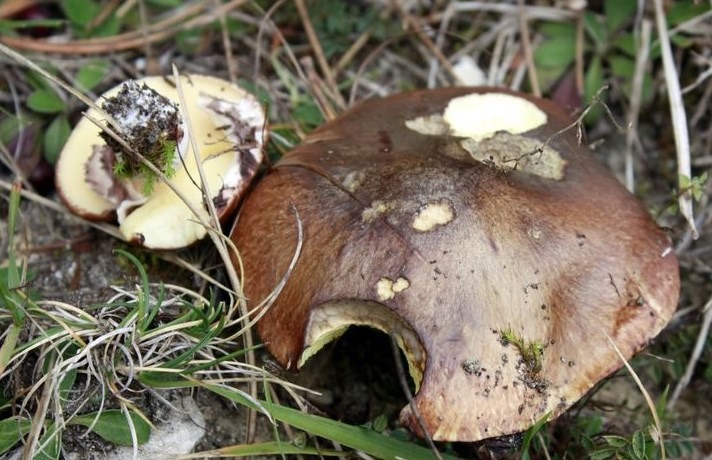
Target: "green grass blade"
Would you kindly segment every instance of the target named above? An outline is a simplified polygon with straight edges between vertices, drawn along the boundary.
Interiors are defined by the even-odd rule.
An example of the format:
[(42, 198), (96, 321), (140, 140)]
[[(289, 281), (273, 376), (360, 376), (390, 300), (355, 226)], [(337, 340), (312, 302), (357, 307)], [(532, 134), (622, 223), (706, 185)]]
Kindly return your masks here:
[(45, 433), (40, 437), (36, 452), (34, 453), (33, 460), (57, 460), (60, 458), (62, 435), (62, 430), (54, 424), (50, 424)]
[[(93, 432), (108, 441), (114, 444), (126, 446), (132, 446), (132, 441), (131, 430), (126, 416), (119, 410), (108, 410), (100, 413), (94, 413), (86, 414), (75, 417), (69, 421), (69, 424), (79, 425), (90, 427)], [(139, 445), (148, 441), (150, 436), (151, 426), (141, 417), (137, 414), (130, 412), (130, 418), (136, 432), (137, 441)]]
[(7, 365), (14, 354), (21, 328), (15, 324), (11, 324), (4, 341), (0, 349), (0, 375), (3, 374)]
[[(383, 459), (431, 460), (434, 456), (433, 452), (427, 448), (388, 437), (372, 430), (357, 426), (353, 426), (318, 416), (304, 413), (298, 410), (278, 405), (263, 403), (273, 417), (294, 427), (308, 432), (315, 435), (329, 439), (349, 447)], [(442, 454), (442, 459), (452, 459), (457, 458)]]
[(8, 419), (0, 420), (0, 454), (3, 454), (8, 451), (22, 439), (31, 429), (31, 420), (27, 419), (10, 418)]
[(257, 455), (307, 455), (330, 456), (345, 456), (343, 451), (317, 449), (313, 447), (300, 447), (288, 442), (265, 442), (246, 445), (229, 446), (214, 450), (194, 453), (187, 456), (179, 457), (182, 459), (228, 457), (241, 457)]
[[(262, 410), (265, 410), (275, 419), (288, 424), (293, 427), (333, 441), (356, 450), (362, 451), (377, 458), (394, 460), (406, 458), (410, 460), (432, 460), (433, 452), (429, 449), (410, 443), (391, 438), (363, 427), (353, 426), (290, 408), (259, 400)], [(259, 409), (255, 404), (246, 399), (244, 395), (228, 388), (211, 385), (203, 385), (208, 389), (222, 396), (251, 408)], [(442, 454), (442, 459), (455, 459), (455, 457)]]
[(137, 314), (137, 323), (142, 333), (147, 325), (143, 323), (146, 318), (146, 313), (148, 301), (150, 294), (150, 286), (147, 274), (145, 268), (138, 258), (132, 254), (121, 249), (116, 249), (115, 253), (129, 260), (136, 268), (138, 270), (141, 281), (141, 291), (137, 305), (138, 309)]

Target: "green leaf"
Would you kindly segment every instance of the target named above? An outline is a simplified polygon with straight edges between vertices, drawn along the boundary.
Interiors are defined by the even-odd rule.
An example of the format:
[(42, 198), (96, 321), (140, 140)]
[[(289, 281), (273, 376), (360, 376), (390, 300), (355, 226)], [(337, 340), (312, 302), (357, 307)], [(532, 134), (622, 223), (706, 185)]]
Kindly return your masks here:
[[(132, 446), (131, 430), (126, 416), (121, 410), (108, 410), (100, 413), (94, 413), (77, 416), (70, 420), (67, 424), (81, 425), (87, 427), (91, 427), (92, 431), (104, 439), (116, 445)], [(136, 432), (137, 443), (140, 445), (148, 441), (151, 431), (151, 426), (142, 417), (135, 413), (129, 411), (129, 416)]]
[(545, 426), (551, 416), (549, 412), (542, 417), (531, 427), (526, 431), (523, 438), (521, 450), (520, 451), (522, 460), (529, 460), (530, 458), (529, 450), (531, 446), (531, 442), (539, 431)]
[(695, 43), (692, 39), (680, 34), (675, 34), (670, 37), (670, 41), (678, 48), (688, 48)]
[(583, 434), (589, 437), (593, 437), (601, 433), (603, 429), (603, 419), (600, 415), (595, 414), (588, 416), (580, 416), (577, 423)]
[(19, 418), (7, 418), (9, 419), (0, 420), (0, 455), (6, 452), (19, 442), (31, 429), (31, 422), (29, 419)]
[(35, 112), (53, 114), (62, 111), (64, 108), (64, 103), (56, 92), (48, 89), (39, 89), (32, 92), (27, 99), (27, 106)]
[(197, 452), (193, 455), (203, 454), (207, 457), (241, 457), (261, 455), (302, 455), (325, 456), (345, 456), (343, 451), (319, 449), (312, 447), (305, 447), (286, 442), (275, 441), (271, 442), (256, 443), (245, 445), (239, 445), (224, 447), (213, 451)]
[[(585, 102), (590, 104), (600, 88), (603, 86), (603, 75), (601, 58), (598, 56), (594, 56), (590, 63), (585, 75), (584, 82), (584, 98)], [(596, 106), (591, 109), (586, 117), (586, 122), (593, 123), (601, 116), (602, 111), (600, 106)]]
[(238, 85), (257, 98), (260, 103), (267, 105), (271, 104), (271, 96), (270, 92), (263, 87), (258, 85), (253, 81), (246, 79), (238, 79)]
[(58, 460), (60, 456), (62, 435), (62, 430), (54, 424), (50, 424), (44, 434), (40, 437), (35, 455), (34, 455), (33, 460)]
[(62, 0), (60, 6), (66, 17), (73, 23), (80, 26), (87, 26), (99, 13), (102, 7), (92, 0)]
[(635, 57), (637, 53), (635, 41), (635, 38), (633, 34), (627, 33), (628, 34), (619, 35), (613, 42), (613, 47), (617, 49), (622, 51), (631, 57)]
[(589, 460), (608, 460), (612, 458), (616, 458), (616, 449), (608, 448), (603, 448), (591, 453), (590, 452)]
[(301, 101), (296, 106), (292, 112), (293, 117), (300, 125), (308, 130), (310, 130), (323, 123), (324, 119), (317, 105), (311, 101)]
[[(15, 323), (9, 325), (3, 342), (0, 346), (0, 374), (3, 374), (7, 365), (12, 358), (15, 350), (20, 333), (23, 329)], [(0, 299), (2, 299), (3, 303), (9, 304), (5, 298), (7, 293), (3, 292), (0, 295)]]
[(91, 62), (81, 67), (77, 73), (75, 79), (75, 83), (78, 88), (83, 91), (89, 91), (102, 81), (107, 72), (108, 64), (105, 60)]
[(623, 448), (625, 447), (629, 444), (627, 439), (621, 436), (605, 436), (603, 437), (607, 444), (613, 447), (619, 448)]
[(545, 41), (535, 50), (534, 57), (537, 67), (568, 67), (574, 61), (575, 55), (575, 41), (565, 37), (557, 37)]
[(544, 22), (538, 27), (538, 31), (545, 36), (552, 38), (566, 38), (574, 41), (576, 37), (576, 27), (574, 23), (552, 22)]
[(666, 17), (669, 26), (673, 27), (696, 17), (703, 14), (709, 10), (709, 6), (708, 2), (702, 2), (691, 0), (679, 0), (672, 3), (672, 5)]
[[(329, 439), (351, 448), (363, 451), (378, 458), (387, 459), (406, 458), (410, 460), (429, 460), (433, 458), (433, 452), (426, 448), (411, 443), (405, 442), (380, 434), (368, 429), (349, 425), (311, 414), (304, 413), (298, 410), (259, 400), (260, 407), (236, 390), (215, 385), (204, 384), (204, 387), (234, 402), (262, 411), (261, 406), (275, 419), (286, 423), (300, 430)], [(446, 460), (455, 458), (442, 453), (442, 458)]]
[(18, 19), (8, 20), (2, 19), (0, 22), (0, 31), (3, 32), (20, 29), (40, 28), (38, 27), (47, 28), (59, 28), (63, 26), (66, 21), (58, 19), (41, 19), (19, 20)]
[(647, 457), (646, 452), (646, 443), (645, 436), (642, 431), (638, 430), (633, 435), (631, 440), (631, 444), (633, 453), (637, 459), (643, 459)]
[(375, 431), (380, 433), (384, 431), (388, 426), (388, 419), (386, 415), (382, 414), (378, 416), (372, 421), (371, 428)]
[(113, 14), (100, 24), (91, 30), (91, 37), (110, 37), (118, 34), (120, 30), (121, 24), (117, 16)]
[(602, 17), (590, 12), (585, 12), (583, 16), (584, 22), (584, 28), (593, 41), (597, 52), (603, 53), (607, 44), (607, 32), (605, 27), (602, 22)]
[(623, 26), (628, 20), (632, 18), (636, 11), (637, 7), (637, 2), (628, 0), (606, 0), (604, 4), (604, 13), (607, 27), (609, 32), (614, 32)]
[(71, 132), (71, 128), (65, 115), (60, 115), (53, 120), (48, 127), (44, 135), (43, 144), (43, 151), (45, 159), (52, 165), (55, 164), (63, 147), (67, 140)]
[(635, 71), (635, 64), (634, 60), (626, 56), (613, 55), (610, 56), (608, 61), (610, 66), (611, 72), (613, 76), (629, 79), (633, 78)]
[(75, 382), (77, 374), (77, 368), (73, 368), (68, 371), (64, 373), (59, 385), (59, 397), (62, 404), (68, 400), (69, 396)]
[(183, 2), (183, 0), (148, 0), (147, 3), (157, 6), (162, 7), (168, 7), (170, 8), (180, 6)]

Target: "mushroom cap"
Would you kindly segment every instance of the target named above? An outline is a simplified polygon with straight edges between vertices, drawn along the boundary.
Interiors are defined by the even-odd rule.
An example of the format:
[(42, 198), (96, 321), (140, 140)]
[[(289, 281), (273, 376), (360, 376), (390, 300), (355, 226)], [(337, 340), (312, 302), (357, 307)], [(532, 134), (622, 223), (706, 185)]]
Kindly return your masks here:
[[(282, 281), (286, 281), (256, 327), (270, 352), (285, 366), (295, 368), (351, 325), (369, 325), (394, 335), (409, 361), (417, 392), (413, 402), (429, 434), (436, 440), (471, 441), (523, 431), (543, 417), (560, 415), (597, 382), (623, 365), (611, 343), (628, 359), (664, 328), (676, 306), (679, 293), (678, 263), (667, 235), (657, 227), (642, 204), (609, 173), (577, 139), (570, 118), (551, 102), (494, 88), (449, 88), (408, 93), (364, 102), (309, 135), (302, 144), (286, 155), (245, 200), (231, 235), (238, 248), (243, 265), (244, 289), (252, 308), (259, 308)], [(401, 411), (401, 421), (416, 433), (423, 434), (410, 404)], [(290, 272), (298, 241), (298, 224), (303, 228), (302, 247)]]
[[(186, 141), (191, 135), (198, 148), (211, 196), (221, 221), (232, 214), (263, 159), (263, 145), (265, 134), (265, 116), (262, 106), (256, 98), (242, 89), (222, 79), (200, 75), (185, 75), (180, 81), (188, 107), (180, 107), (177, 84), (163, 77), (146, 77), (136, 81), (141, 85), (145, 84), (178, 105), (183, 118), (190, 117), (190, 132), (185, 134)], [(91, 119), (104, 123), (104, 117), (94, 109), (89, 109), (73, 130), (59, 157), (56, 167), (56, 186), (62, 200), (73, 213), (94, 221), (116, 221), (119, 203), (106, 196), (113, 191), (112, 187), (122, 188), (114, 178), (107, 178), (107, 195), (100, 194), (87, 182), (87, 168), (96, 147), (106, 145), (100, 135), (102, 128)], [(149, 196), (131, 202), (130, 197), (120, 201), (128, 206), (127, 216), (119, 223), (119, 230), (126, 240), (154, 249), (172, 249), (186, 246), (206, 236), (206, 229), (186, 204), (165, 182), (157, 182)], [(185, 150), (170, 183), (183, 193), (202, 218), (208, 219), (208, 215), (200, 185), (200, 178), (193, 152), (193, 141), (178, 144)], [(250, 145), (242, 145), (236, 133), (241, 130), (252, 131), (254, 140)], [(103, 94), (97, 102), (117, 95), (123, 86), (119, 85)], [(133, 190), (141, 189), (139, 178), (130, 184)]]

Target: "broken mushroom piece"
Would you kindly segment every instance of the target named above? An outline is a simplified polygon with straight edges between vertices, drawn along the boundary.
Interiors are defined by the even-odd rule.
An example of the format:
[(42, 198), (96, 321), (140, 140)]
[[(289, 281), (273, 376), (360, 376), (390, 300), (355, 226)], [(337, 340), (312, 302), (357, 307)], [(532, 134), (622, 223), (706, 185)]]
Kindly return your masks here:
[[(401, 412), (402, 423), (422, 435), (415, 408), (434, 440), (471, 441), (522, 431), (547, 415), (559, 416), (597, 382), (623, 365), (612, 344), (628, 359), (664, 328), (677, 304), (679, 286), (678, 264), (667, 235), (653, 222), (643, 205), (579, 144), (569, 118), (550, 102), (498, 89), (450, 88), (409, 93), (365, 102), (309, 135), (302, 144), (286, 155), (245, 200), (231, 236), (241, 253), (245, 292), (252, 308), (260, 308), (284, 278), (284, 285), (257, 325), (260, 335), (273, 355), (286, 366), (294, 369), (351, 325), (368, 325), (394, 335), (408, 360), (417, 391), (414, 401)], [(303, 230), (301, 251), (296, 255), (299, 225)]]
[[(209, 76), (192, 75), (181, 77), (179, 82), (161, 77), (151, 77), (129, 81), (110, 90), (97, 101), (104, 113), (91, 109), (73, 130), (59, 157), (56, 168), (57, 191), (72, 212), (90, 220), (101, 221), (118, 221), (120, 231), (126, 240), (151, 248), (168, 249), (184, 247), (206, 236), (206, 229), (200, 220), (208, 221), (208, 212), (201, 186), (201, 180), (193, 150), (195, 144), (207, 181), (206, 187), (220, 220), (231, 214), (263, 159), (263, 144), (265, 136), (265, 114), (261, 105), (255, 97), (229, 82)], [(186, 107), (181, 107), (179, 102), (178, 83), (185, 95)], [(149, 162), (169, 179), (169, 185), (147, 163)], [(115, 131), (120, 140), (103, 130), (108, 125)], [(182, 193), (190, 207), (171, 187)], [(109, 124), (109, 117), (117, 124)]]

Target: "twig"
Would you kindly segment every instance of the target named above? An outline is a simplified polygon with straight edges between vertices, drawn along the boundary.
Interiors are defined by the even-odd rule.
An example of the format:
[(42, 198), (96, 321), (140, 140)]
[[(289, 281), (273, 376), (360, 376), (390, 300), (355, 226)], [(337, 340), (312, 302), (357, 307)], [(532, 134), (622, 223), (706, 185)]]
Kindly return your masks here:
[(332, 70), (327, 61), (317, 35), (315, 31), (304, 2), (304, 0), (295, 0), (295, 4), (301, 19), (311, 47), (316, 57), (319, 66), (327, 82), (330, 87), (336, 102), (342, 110), (346, 107), (345, 101), (339, 90)]
[(151, 75), (160, 74), (160, 66), (157, 61), (153, 50), (152, 43), (148, 39), (148, 31), (150, 26), (150, 22), (148, 19), (148, 14), (146, 10), (145, 1), (141, 0), (138, 3), (139, 16), (140, 20), (139, 31), (144, 42), (142, 47), (146, 62), (146, 74)]
[[(200, 179), (202, 193), (209, 212), (210, 220), (207, 224), (208, 234), (213, 242), (224, 264), (234, 290), (240, 292), (241, 284), (231, 260), (230, 253), (220, 231), (220, 224), (213, 200), (209, 197), (213, 196), (209, 189), (209, 183), (204, 171), (200, 157), (200, 147), (197, 143), (195, 136), (190, 136), (192, 150)], [(254, 351), (254, 342), (251, 329), (247, 328), (243, 338), (244, 344), (247, 349), (246, 356), (248, 364), (254, 366), (256, 361)], [(256, 414), (253, 409), (248, 409), (247, 430), (246, 437), (247, 444), (254, 440), (256, 424), (255, 420)], [(173, 73), (180, 102), (182, 107), (188, 107), (177, 67), (173, 65)], [(247, 325), (249, 312), (245, 303), (238, 300), (241, 315)], [(193, 132), (191, 119), (189, 113), (185, 110), (184, 119), (188, 132)], [(256, 400), (257, 388), (257, 381), (250, 381), (249, 387), (252, 398)], [(216, 232), (210, 231), (215, 228)]]
[(179, 9), (179, 13), (151, 26), (147, 29), (149, 33), (145, 37), (141, 34), (147, 31), (132, 31), (108, 37), (78, 40), (62, 43), (53, 42), (42, 39), (34, 39), (23, 37), (0, 36), (0, 42), (17, 50), (56, 54), (104, 54), (129, 50), (164, 40), (183, 30), (189, 30), (204, 24), (210, 23), (216, 18), (226, 14), (227, 12), (248, 2), (248, 0), (232, 0), (219, 8), (200, 14), (205, 8), (204, 1)]
[(410, 390), (404, 368), (400, 358), (399, 347), (395, 338), (391, 335), (390, 337), (395, 364), (402, 388), (407, 398), (410, 408), (417, 420), (421, 431), (434, 455), (438, 460), (442, 460), (442, 456), (435, 445), (424, 421), (415, 403), (414, 402), (412, 393)]
[[(223, 48), (224, 48), (225, 57), (228, 69), (230, 83), (237, 84), (237, 67), (233, 53), (232, 46), (227, 25), (226, 15), (220, 15), (219, 19), (221, 31)], [(220, 9), (221, 3), (219, 0), (213, 0), (216, 9)]]
[(349, 48), (342, 56), (336, 64), (334, 69), (336, 74), (339, 74), (353, 59), (360, 50), (366, 45), (372, 34), (372, 30), (373, 29), (369, 28), (360, 35)]
[[(119, 240), (123, 240), (123, 237), (116, 227), (112, 225), (93, 222), (88, 221), (72, 214), (68, 214), (65, 207), (34, 192), (29, 190), (21, 189), (20, 192), (21, 196), (59, 213), (66, 214), (77, 221), (90, 226), (107, 234)], [(0, 179), (0, 188), (9, 191), (12, 187), (12, 183)]]
[(656, 406), (648, 392), (635, 371), (626, 359), (618, 347), (608, 334), (603, 329), (602, 331), (610, 345), (621, 360), (631, 376), (640, 390), (650, 410), (657, 433), (656, 443), (659, 443), (660, 449), (661, 459), (666, 460), (666, 453), (661, 422), (656, 409)]
[(627, 116), (627, 121), (629, 128), (626, 134), (625, 169), (626, 186), (631, 193), (634, 192), (635, 183), (634, 178), (633, 144), (637, 135), (637, 128), (642, 98), (642, 94), (645, 72), (649, 54), (652, 25), (648, 19), (642, 21), (640, 31), (638, 38), (635, 66), (630, 99), (630, 105)]
[(584, 61), (585, 35), (584, 11), (577, 11), (576, 28), (575, 59), (575, 69), (574, 67), (575, 76), (576, 96), (582, 100), (585, 105), (588, 101), (583, 100), (585, 82), (584, 71), (585, 64)]
[(524, 54), (530, 82), (533, 94), (538, 97), (541, 97), (541, 90), (539, 84), (537, 72), (533, 56), (531, 40), (528, 27), (527, 9), (523, 0), (519, 0), (518, 3), (519, 8), (518, 13), (520, 32)]
[[(50, 372), (50, 376), (45, 380), (41, 396), (39, 399), (37, 407), (31, 424), (32, 428), (28, 434), (28, 439), (22, 451), (21, 460), (31, 460), (37, 455), (36, 451), (41, 433), (44, 426), (44, 421), (47, 417), (50, 400), (56, 384), (56, 376), (54, 372)], [(54, 361), (51, 357), (51, 361), (48, 365), (48, 369), (52, 369)]]
[(449, 60), (428, 36), (415, 18), (404, 9), (401, 3), (402, 0), (392, 0), (396, 9), (404, 20), (405, 24), (415, 33), (418, 38), (440, 62), (443, 67), (453, 79), (456, 83), (460, 84), (462, 83)]
[[(479, 1), (460, 1), (452, 3), (454, 10), (460, 12), (469, 12), (474, 11), (516, 15), (519, 7), (513, 4), (503, 2)], [(573, 19), (577, 16), (573, 11), (559, 7), (533, 6), (528, 7), (528, 18), (535, 19), (559, 21), (569, 19)]]
[[(678, 164), (678, 182), (684, 178), (691, 178), (691, 169), (689, 135), (687, 126), (686, 115), (679, 82), (667, 29), (665, 14), (661, 0), (654, 0), (656, 22), (669, 101), (675, 141)], [(687, 222), (693, 239), (697, 239), (699, 235), (693, 218), (692, 194), (690, 190), (683, 190), (683, 185), (679, 183), (680, 192), (678, 200), (680, 211)]]
[(712, 298), (710, 298), (703, 309), (704, 314), (701, 328), (694, 348), (689, 360), (685, 371), (683, 375), (679, 380), (667, 405), (668, 410), (672, 410), (682, 392), (689, 384), (693, 375), (696, 366), (705, 347), (706, 341), (709, 334), (712, 323)]
[(350, 92), (348, 103), (349, 105), (353, 105), (355, 103), (357, 95), (357, 90), (362, 76), (366, 69), (370, 64), (386, 47), (392, 45), (393, 39), (383, 41), (363, 59), (353, 79), (353, 83)]

